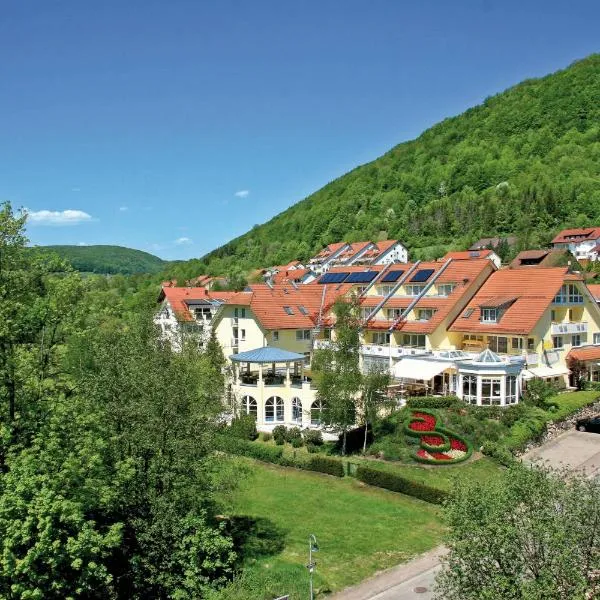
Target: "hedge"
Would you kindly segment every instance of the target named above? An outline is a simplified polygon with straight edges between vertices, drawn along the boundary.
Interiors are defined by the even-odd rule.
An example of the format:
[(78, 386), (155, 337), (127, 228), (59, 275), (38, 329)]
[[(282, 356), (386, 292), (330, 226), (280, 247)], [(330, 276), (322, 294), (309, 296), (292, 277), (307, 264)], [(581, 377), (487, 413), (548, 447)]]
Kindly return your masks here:
[(305, 468), (309, 470), (320, 472), (339, 477), (344, 477), (344, 469), (342, 461), (330, 457), (315, 455), (316, 456), (311, 456)]
[(317, 455), (310, 456), (284, 456), (282, 446), (271, 446), (260, 443), (255, 443), (236, 438), (225, 436), (216, 436), (216, 443), (217, 449), (233, 454), (244, 456), (265, 462), (276, 464), (280, 466), (291, 467), (323, 473), (340, 477), (344, 477), (344, 470), (342, 461), (334, 458)]
[(364, 465), (359, 465), (356, 474), (357, 479), (369, 485), (382, 488), (407, 495), (435, 504), (442, 504), (448, 496), (448, 492), (407, 478), (399, 474), (374, 468)]
[(426, 397), (416, 397), (407, 399), (406, 404), (407, 407), (413, 409), (443, 409), (451, 407), (459, 403), (465, 405), (456, 396), (434, 397), (424, 396)]

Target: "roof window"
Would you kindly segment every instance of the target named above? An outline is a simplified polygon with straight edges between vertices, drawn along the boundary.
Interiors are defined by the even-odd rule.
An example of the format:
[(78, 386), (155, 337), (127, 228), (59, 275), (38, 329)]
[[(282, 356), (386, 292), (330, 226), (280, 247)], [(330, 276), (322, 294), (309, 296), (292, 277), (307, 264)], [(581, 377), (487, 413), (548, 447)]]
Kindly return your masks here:
[(289, 306), (284, 306), (283, 308), (286, 313), (286, 314), (290, 315), (294, 315), (293, 309)]

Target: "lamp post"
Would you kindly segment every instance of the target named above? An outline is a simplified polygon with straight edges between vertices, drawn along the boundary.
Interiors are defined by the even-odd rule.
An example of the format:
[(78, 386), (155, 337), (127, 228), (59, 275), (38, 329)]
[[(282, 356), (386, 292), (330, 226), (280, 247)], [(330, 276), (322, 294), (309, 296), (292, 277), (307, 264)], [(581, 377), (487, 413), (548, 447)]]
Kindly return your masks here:
[(309, 572), (310, 590), (310, 600), (314, 600), (313, 587), (313, 573), (316, 566), (316, 562), (313, 562), (312, 555), (313, 552), (317, 552), (319, 550), (317, 540), (314, 534), (310, 534), (308, 539), (309, 541), (309, 562), (307, 568)]

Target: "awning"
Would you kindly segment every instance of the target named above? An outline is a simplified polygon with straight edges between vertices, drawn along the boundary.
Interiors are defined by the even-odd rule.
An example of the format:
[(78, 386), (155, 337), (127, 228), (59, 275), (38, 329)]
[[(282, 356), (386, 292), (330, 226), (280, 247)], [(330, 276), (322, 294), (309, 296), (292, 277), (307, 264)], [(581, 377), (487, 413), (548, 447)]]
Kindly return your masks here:
[(546, 378), (557, 377), (567, 375), (571, 372), (567, 367), (559, 366), (554, 367), (546, 366), (537, 367), (528, 369), (523, 371), (523, 378), (527, 379), (538, 378)]
[(394, 366), (394, 377), (400, 379), (404, 379), (423, 380), (428, 381), (437, 375), (450, 368), (455, 368), (453, 363), (437, 361), (431, 361), (419, 359), (403, 359)]

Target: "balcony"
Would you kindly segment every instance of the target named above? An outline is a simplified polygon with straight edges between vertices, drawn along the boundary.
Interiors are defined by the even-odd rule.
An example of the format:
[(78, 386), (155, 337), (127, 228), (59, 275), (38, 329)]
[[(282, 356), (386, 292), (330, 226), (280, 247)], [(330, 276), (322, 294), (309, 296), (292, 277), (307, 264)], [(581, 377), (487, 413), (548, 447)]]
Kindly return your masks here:
[(588, 322), (563, 322), (561, 323), (552, 323), (551, 328), (551, 334), (553, 335), (570, 334), (587, 333), (588, 329)]
[(366, 344), (362, 344), (360, 350), (361, 353), (367, 355), (389, 358), (390, 356), (393, 358), (402, 358), (403, 356), (418, 355), (426, 354), (428, 352), (423, 348), (419, 348), (403, 347), (384, 345)]
[(327, 349), (331, 347), (331, 340), (321, 339), (315, 339), (314, 342), (314, 349), (317, 350)]

